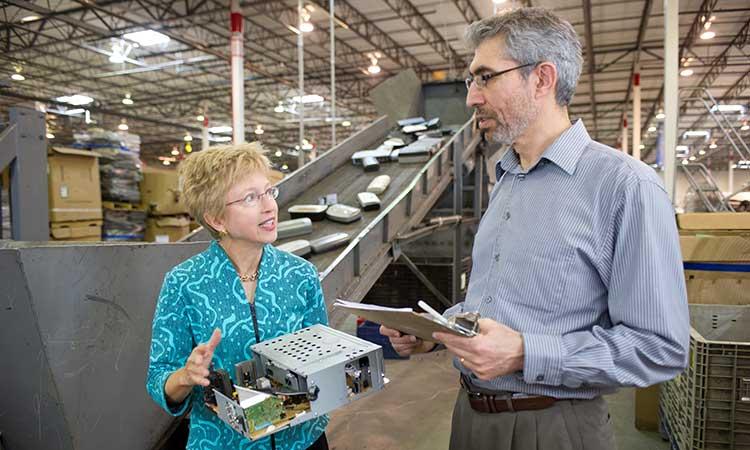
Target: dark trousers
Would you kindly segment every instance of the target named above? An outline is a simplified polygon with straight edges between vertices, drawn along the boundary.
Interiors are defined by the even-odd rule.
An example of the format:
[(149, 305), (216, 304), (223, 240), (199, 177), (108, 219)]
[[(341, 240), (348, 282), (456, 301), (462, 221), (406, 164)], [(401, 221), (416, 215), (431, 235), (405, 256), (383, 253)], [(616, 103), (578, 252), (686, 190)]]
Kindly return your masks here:
[(308, 450), (329, 450), (328, 442), (327, 441), (326, 435), (324, 432), (309, 448), (308, 446)]
[(471, 408), (466, 391), (460, 388), (453, 413), (450, 450), (611, 450), (616, 448), (612, 426), (606, 402), (601, 396), (591, 400), (559, 400), (550, 407), (542, 410), (495, 413), (480, 413)]

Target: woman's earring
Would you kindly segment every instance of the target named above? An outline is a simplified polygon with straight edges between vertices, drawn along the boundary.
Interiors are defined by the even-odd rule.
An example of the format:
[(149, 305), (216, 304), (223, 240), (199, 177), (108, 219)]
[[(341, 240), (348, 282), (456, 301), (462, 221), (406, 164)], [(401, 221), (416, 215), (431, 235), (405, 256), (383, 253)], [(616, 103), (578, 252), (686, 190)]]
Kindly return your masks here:
[(225, 237), (229, 235), (228, 234), (225, 230), (221, 230), (220, 232), (219, 230), (220, 239)]

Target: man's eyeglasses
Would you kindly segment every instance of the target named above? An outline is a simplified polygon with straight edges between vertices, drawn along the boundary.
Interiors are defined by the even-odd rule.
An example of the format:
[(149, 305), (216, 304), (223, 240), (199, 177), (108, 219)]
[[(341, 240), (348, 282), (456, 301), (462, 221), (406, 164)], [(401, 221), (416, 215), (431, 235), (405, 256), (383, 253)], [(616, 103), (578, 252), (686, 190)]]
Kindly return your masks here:
[(229, 206), (237, 203), (241, 203), (245, 206), (249, 206), (249, 207), (257, 205), (263, 196), (267, 196), (270, 198), (275, 200), (279, 194), (279, 190), (277, 186), (272, 186), (264, 192), (259, 194), (252, 192), (249, 193), (244, 197), (240, 199), (227, 203), (226, 206)]
[(535, 65), (539, 63), (530, 63), (521, 65), (508, 69), (496, 72), (487, 73), (477, 76), (470, 75), (464, 80), (468, 91), (471, 87), (472, 83), (475, 83), (478, 88), (481, 89), (485, 88), (488, 82), (493, 78), (504, 74), (510, 72), (523, 68)]

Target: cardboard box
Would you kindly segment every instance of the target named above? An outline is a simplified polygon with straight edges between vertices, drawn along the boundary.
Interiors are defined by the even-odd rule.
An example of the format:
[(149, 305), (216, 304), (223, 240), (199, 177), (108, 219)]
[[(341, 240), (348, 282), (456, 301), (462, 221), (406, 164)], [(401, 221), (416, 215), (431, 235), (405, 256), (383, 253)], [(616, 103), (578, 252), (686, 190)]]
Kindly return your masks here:
[(98, 159), (99, 154), (89, 151), (59, 147), (53, 147), (48, 157), (49, 205), (51, 222), (61, 222), (102, 219), (102, 213)]
[(722, 233), (718, 232), (712, 233), (693, 232), (689, 233), (682, 232), (680, 235), (680, 242), (683, 261), (688, 262), (750, 262), (750, 233), (726, 232)]
[(52, 240), (57, 241), (81, 242), (82, 241), (101, 241), (102, 220), (90, 220), (88, 221), (79, 221), (51, 223), (50, 227)]
[(698, 304), (743, 305), (750, 305), (750, 272), (734, 272), (699, 270), (685, 270), (685, 274), (688, 302)]
[(142, 206), (148, 210), (150, 215), (157, 216), (184, 214), (188, 212), (186, 207), (181, 201), (181, 188), (177, 171), (173, 170), (166, 170), (151, 168), (143, 168), (143, 177), (140, 186), (141, 192)]
[(645, 388), (637, 388), (635, 391), (635, 425), (636, 429), (644, 431), (650, 431), (659, 432), (659, 414), (658, 416), (660, 393), (660, 389), (659, 384)]
[(744, 212), (715, 212), (713, 213), (692, 213), (678, 214), (677, 219), (678, 227), (682, 230), (750, 230), (750, 213)]
[(153, 217), (147, 218), (147, 225), (145, 235), (145, 240), (149, 242), (156, 242), (160, 243), (175, 242), (182, 238), (190, 232), (190, 218), (186, 215), (181, 216)]

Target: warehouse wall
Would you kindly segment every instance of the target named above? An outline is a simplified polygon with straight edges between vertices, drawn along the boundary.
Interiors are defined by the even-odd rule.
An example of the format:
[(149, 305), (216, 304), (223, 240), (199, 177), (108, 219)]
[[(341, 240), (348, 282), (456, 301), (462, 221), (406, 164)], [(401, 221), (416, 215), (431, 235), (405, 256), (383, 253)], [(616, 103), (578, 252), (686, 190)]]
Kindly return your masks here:
[[(680, 207), (684, 206), (685, 196), (690, 187), (689, 182), (682, 172), (677, 173), (675, 192), (676, 193), (675, 200), (676, 204)], [(711, 173), (718, 185), (725, 193), (729, 193), (729, 181), (728, 170), (722, 171), (712, 171)], [(739, 189), (745, 183), (750, 182), (750, 170), (734, 170), (734, 183), (733, 192)]]

